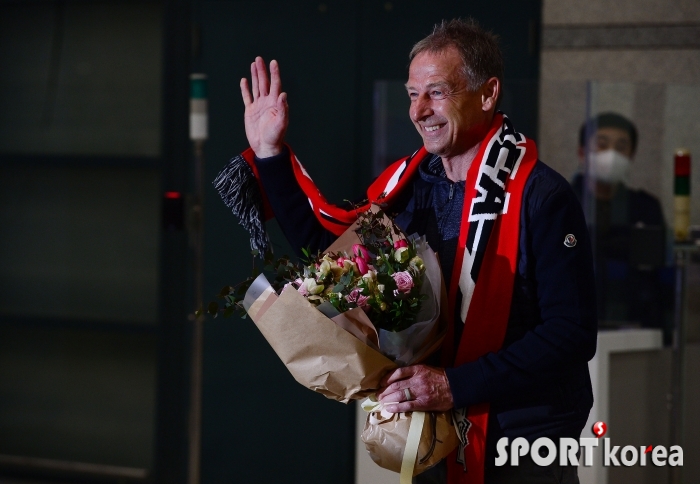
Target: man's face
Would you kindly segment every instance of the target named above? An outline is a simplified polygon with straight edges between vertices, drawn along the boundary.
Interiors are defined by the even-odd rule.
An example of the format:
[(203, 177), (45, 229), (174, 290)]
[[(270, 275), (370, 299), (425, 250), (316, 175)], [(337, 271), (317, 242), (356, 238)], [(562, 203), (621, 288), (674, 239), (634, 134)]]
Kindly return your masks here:
[(461, 71), (462, 61), (455, 47), (449, 47), (440, 53), (423, 52), (417, 55), (410, 64), (408, 81), (406, 87), (411, 101), (409, 113), (412, 121), (422, 138), (426, 149), (431, 153), (447, 158), (461, 155), (481, 141), (487, 133), (490, 125), (490, 112), (483, 109), (481, 88), (471, 92), (467, 80)]
[(620, 153), (629, 158), (632, 158), (633, 152), (632, 142), (629, 133), (625, 130), (619, 128), (609, 127), (605, 127), (603, 128), (598, 128), (595, 135), (591, 140), (590, 150), (594, 152), (599, 152), (612, 149)]

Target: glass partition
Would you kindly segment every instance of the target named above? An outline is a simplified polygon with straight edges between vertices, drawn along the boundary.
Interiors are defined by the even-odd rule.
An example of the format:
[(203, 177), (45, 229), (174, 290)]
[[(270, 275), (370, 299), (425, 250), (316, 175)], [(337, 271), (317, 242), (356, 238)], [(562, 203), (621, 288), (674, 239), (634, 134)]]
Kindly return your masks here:
[[(595, 81), (588, 85), (587, 121), (579, 134), (579, 169), (571, 181), (582, 203), (593, 236), (601, 327), (646, 327), (663, 329), (666, 343), (670, 343), (674, 317), (674, 154), (681, 149), (700, 154), (696, 122), (699, 109), (700, 86), (664, 85)], [(698, 223), (698, 200), (696, 196), (690, 222)]]
[[(696, 301), (700, 287), (697, 276), (700, 265), (700, 237), (691, 227), (700, 223), (700, 199), (694, 191), (692, 160), (689, 167), (687, 158), (700, 153), (697, 118), (700, 113), (700, 86), (665, 84), (590, 82), (588, 86), (587, 116), (579, 138), (579, 170), (571, 181), (584, 207), (593, 241), (600, 324), (600, 329), (629, 328), (658, 328), (662, 330), (665, 344), (672, 347), (666, 402), (669, 413), (668, 441), (693, 446), (684, 428), (690, 423), (686, 409), (697, 393), (696, 386), (688, 378), (696, 350), (700, 325), (700, 314)], [(681, 482), (682, 469), (670, 469), (669, 482)]]

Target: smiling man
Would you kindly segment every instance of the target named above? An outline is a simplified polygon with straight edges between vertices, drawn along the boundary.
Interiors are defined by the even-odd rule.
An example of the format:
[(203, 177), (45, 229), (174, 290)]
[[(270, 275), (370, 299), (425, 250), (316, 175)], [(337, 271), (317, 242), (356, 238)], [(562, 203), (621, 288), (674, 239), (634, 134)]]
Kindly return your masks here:
[[(437, 25), (432, 33), (413, 47), (406, 86), (410, 102), (409, 114), (425, 145), (414, 154), (393, 164), (367, 191), (368, 200), (384, 204), (404, 232), (425, 235), (432, 248), (439, 253), (447, 286), (449, 307), (444, 309), (454, 318), (440, 352), (426, 364), (401, 368), (387, 375), (377, 395), (391, 412), (454, 410), (470, 443), (413, 480), (417, 483), (577, 483), (576, 467), (539, 467), (527, 456), (516, 466), (495, 466), (497, 439), (523, 437), (532, 442), (539, 437), (579, 439), (593, 401), (587, 362), (595, 353), (597, 331), (593, 269), (589, 239), (581, 208), (568, 183), (538, 159), (535, 144), (516, 131), (508, 117), (496, 111), (503, 82), (503, 61), (496, 37), (470, 20), (454, 20)], [(241, 82), (246, 132), (251, 149), (234, 159), (216, 180), (217, 188), (232, 208), (240, 201), (232, 173), (241, 167), (254, 166), (277, 220), (294, 248), (324, 249), (352, 222), (354, 215), (328, 203), (319, 194), (289, 147), (284, 144), (288, 109), (276, 61), (270, 63), (270, 80), (262, 58), (251, 64), (251, 86), (245, 78)], [(255, 245), (265, 241), (256, 224), (250, 223)]]

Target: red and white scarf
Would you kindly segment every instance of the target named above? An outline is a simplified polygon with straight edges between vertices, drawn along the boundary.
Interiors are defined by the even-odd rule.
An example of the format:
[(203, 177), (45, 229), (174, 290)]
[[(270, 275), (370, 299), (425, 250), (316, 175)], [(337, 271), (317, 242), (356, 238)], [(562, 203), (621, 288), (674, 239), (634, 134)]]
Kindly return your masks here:
[[(475, 361), (487, 353), (500, 351), (508, 324), (518, 251), (522, 197), (526, 181), (537, 160), (537, 150), (534, 142), (515, 131), (507, 117), (498, 112), (494, 117), (491, 127), (466, 175), (465, 196), (455, 263), (450, 289), (448, 315), (456, 314), (457, 289), (461, 290), (462, 296), (460, 315), (465, 325), (457, 350), (454, 355), (454, 329), (449, 330), (443, 346), (443, 365), (456, 366)], [(342, 234), (355, 219), (358, 211), (366, 210), (375, 202), (391, 204), (397, 194), (412, 182), (420, 164), (429, 153), (423, 147), (411, 156), (395, 162), (377, 178), (367, 191), (368, 202), (355, 210), (346, 210), (327, 202), (295, 155), (290, 151), (294, 174), (297, 182), (306, 195), (315, 215), (323, 227), (337, 235)], [(465, 467), (457, 462), (457, 450), (448, 460), (448, 483), (453, 484), (483, 484), (489, 403), (482, 403), (468, 408), (467, 415), (469, 422), (469, 445), (464, 449)], [(254, 153), (249, 149), (242, 155), (255, 174)], [(264, 210), (267, 215), (271, 214), (269, 207)]]

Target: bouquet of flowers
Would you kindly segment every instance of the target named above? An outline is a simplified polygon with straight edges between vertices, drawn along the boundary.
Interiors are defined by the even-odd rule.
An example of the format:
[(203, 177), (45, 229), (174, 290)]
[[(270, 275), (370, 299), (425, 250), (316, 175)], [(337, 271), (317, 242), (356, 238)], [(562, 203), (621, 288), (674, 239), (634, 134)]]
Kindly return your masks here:
[[(207, 310), (213, 316), (222, 311), (228, 316), (240, 308), (248, 314), (294, 377), (301, 384), (332, 399), (346, 402), (374, 394), (383, 375), (398, 367), (419, 362), (436, 350), (443, 340), (447, 327), (440, 315), (441, 299), (445, 297), (441, 274), (436, 255), (422, 238), (407, 238), (381, 210), (375, 208), (359, 215), (357, 221), (324, 252), (314, 255), (304, 250), (305, 259), (298, 264), (285, 257), (275, 261), (266, 256), (268, 278), (261, 274), (237, 286), (224, 288), (219, 296), (224, 300), (224, 306), (211, 302)], [(365, 441), (371, 456), (378, 464), (398, 472), (403, 460), (411, 413), (388, 416), (376, 402), (371, 406), (363, 438), (381, 438), (383, 442)], [(414, 475), (434, 465), (458, 444), (450, 413), (442, 413), (438, 419), (430, 418), (417, 432), (421, 445), (415, 444), (418, 461), (406, 471)], [(388, 445), (385, 430), (400, 434)]]
[(409, 327), (415, 322), (423, 300), (428, 298), (420, 292), (425, 271), (424, 261), (416, 254), (416, 241), (407, 242), (404, 238), (392, 242), (391, 238), (386, 238), (386, 245), (382, 244), (370, 249), (363, 244), (353, 244), (351, 255), (346, 252), (327, 253), (317, 258), (303, 268), (303, 274), (293, 282), (301, 294), (305, 296), (313, 303), (329, 303), (340, 313), (356, 307), (363, 309), (376, 327), (390, 331), (400, 331)]

